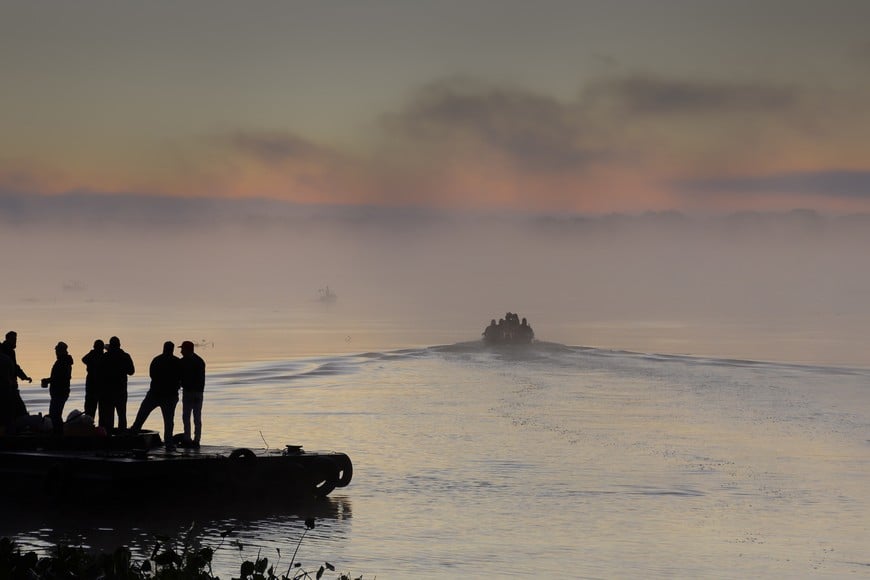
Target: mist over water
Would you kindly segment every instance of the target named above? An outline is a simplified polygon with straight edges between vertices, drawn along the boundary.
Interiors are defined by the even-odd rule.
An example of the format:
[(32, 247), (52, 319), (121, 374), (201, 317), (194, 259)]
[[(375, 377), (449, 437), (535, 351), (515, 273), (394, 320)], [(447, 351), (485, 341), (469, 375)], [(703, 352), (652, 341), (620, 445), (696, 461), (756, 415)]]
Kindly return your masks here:
[[(85, 353), (93, 339), (119, 334), (127, 347), (150, 359), (165, 339), (191, 339), (214, 344), (213, 358), (229, 362), (310, 354), (448, 343), (476, 338), (488, 320), (512, 310), (529, 319), (539, 338), (571, 344), (662, 353), (718, 355), (750, 359), (869, 365), (870, 272), (861, 266), (870, 236), (870, 220), (862, 215), (835, 219), (805, 212), (691, 218), (675, 214), (586, 218), (577, 216), (455, 215), (418, 210), (306, 207), (270, 202), (222, 202), (139, 197), (64, 199), (13, 203), (4, 197), (0, 241), (3, 245), (0, 331), (18, 330), (21, 361), (51, 360), (51, 347), (61, 338)], [(319, 303), (317, 290), (328, 285), (339, 297), (334, 304)], [(136, 328), (139, 335), (124, 335), (127, 328)]]
[[(19, 331), (18, 361), (34, 379), (49, 373), (56, 341), (65, 340), (76, 361), (68, 410), (81, 406), (84, 368), (78, 361), (95, 339), (118, 335), (138, 367), (130, 383), (129, 417), (148, 388), (147, 365), (165, 340), (194, 340), (208, 365), (203, 442), (240, 447), (296, 445), (347, 452), (355, 462), (354, 480), (323, 504), (248, 512), (146, 513), (136, 510), (39, 513), (29, 509), (3, 520), (4, 533), (40, 550), (58, 540), (109, 548), (119, 540), (147, 554), (155, 534), (176, 534), (196, 519), (205, 543), (216, 546), (228, 526), (252, 552), (288, 551), (308, 515), (320, 518), (316, 534), (306, 541), (305, 563), (320, 557), (377, 577), (443, 577), (445, 569), (466, 576), (497, 570), (514, 576), (661, 577), (809, 577), (860, 573), (867, 569), (866, 546), (870, 342), (867, 337), (870, 274), (862, 265), (870, 231), (863, 217), (827, 218), (808, 213), (692, 218), (669, 214), (601, 217), (460, 216), (407, 210), (305, 208), (262, 203), (139, 202), (127, 207), (6, 212), (0, 233), (2, 271), (0, 331)], [(485, 324), (511, 310), (529, 319), (540, 341), (527, 349), (488, 349), (478, 339)], [(47, 412), (48, 394), (35, 383), (20, 389), (30, 412)], [(240, 552), (221, 549), (215, 563), (222, 577), (236, 573)], [(329, 285), (338, 299), (320, 302), (318, 290)], [(145, 428), (160, 429), (159, 414), (152, 414)]]

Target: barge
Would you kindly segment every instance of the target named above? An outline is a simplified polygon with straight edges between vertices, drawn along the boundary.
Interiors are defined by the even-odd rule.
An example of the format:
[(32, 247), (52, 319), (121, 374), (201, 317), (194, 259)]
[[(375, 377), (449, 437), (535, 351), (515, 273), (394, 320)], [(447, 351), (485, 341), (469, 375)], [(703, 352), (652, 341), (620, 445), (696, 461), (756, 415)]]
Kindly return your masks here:
[(175, 451), (164, 450), (159, 433), (143, 431), (135, 435), (113, 435), (109, 437), (52, 437), (41, 435), (0, 436), (0, 489), (3, 497), (68, 498), (160, 498), (169, 495), (189, 494), (197, 498), (218, 497), (222, 499), (273, 498), (301, 499), (325, 497), (335, 489), (349, 485), (353, 475), (353, 464), (346, 454), (332, 451), (310, 452), (297, 445), (288, 445), (281, 449), (256, 449), (206, 445), (196, 448), (179, 448)]

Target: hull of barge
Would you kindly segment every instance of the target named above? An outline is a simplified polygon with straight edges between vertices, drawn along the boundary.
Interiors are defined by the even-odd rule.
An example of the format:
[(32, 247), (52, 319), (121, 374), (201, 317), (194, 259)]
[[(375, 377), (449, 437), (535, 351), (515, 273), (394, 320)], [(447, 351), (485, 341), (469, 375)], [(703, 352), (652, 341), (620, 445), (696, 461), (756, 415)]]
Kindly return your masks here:
[(85, 447), (70, 440), (45, 441), (43, 445), (28, 440), (0, 443), (0, 486), (3, 497), (72, 498), (89, 497), (158, 498), (181, 493), (194, 495), (198, 498), (217, 497), (223, 499), (324, 497), (335, 489), (349, 484), (353, 473), (352, 461), (346, 454), (337, 452), (308, 452), (295, 445), (280, 450), (237, 448), (225, 446), (205, 446), (168, 451), (152, 445), (157, 438), (140, 435), (133, 440), (123, 441), (114, 437), (90, 441)]

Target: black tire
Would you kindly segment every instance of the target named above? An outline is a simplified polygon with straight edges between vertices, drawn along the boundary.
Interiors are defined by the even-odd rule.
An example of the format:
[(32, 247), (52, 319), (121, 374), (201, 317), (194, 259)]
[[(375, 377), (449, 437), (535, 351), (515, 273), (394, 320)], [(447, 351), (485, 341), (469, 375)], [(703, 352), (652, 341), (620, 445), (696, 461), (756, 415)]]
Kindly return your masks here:
[(332, 459), (336, 465), (339, 471), (338, 478), (336, 485), (338, 487), (346, 487), (350, 482), (353, 476), (353, 465), (349, 457), (345, 455), (341, 455)]
[(237, 448), (232, 451), (229, 456), (229, 459), (235, 461), (243, 461), (247, 462), (252, 463), (256, 460), (256, 454), (249, 449), (245, 448)]
[(325, 497), (335, 489), (339, 480), (339, 470), (336, 464), (328, 458), (318, 458), (305, 467), (308, 475), (310, 485), (310, 489), (314, 496), (321, 498)]
[(257, 480), (257, 458), (254, 452), (246, 448), (237, 448), (232, 451), (228, 457), (229, 465), (229, 477), (236, 492), (248, 492), (252, 491)]

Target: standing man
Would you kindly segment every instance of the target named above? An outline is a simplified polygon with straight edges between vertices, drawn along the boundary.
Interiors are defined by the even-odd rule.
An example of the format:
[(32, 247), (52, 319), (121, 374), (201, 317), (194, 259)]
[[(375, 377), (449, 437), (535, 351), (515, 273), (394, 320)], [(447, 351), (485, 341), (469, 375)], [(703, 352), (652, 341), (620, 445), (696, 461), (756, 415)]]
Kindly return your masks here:
[[(181, 386), (183, 390), (183, 414), (184, 440), (186, 444), (191, 444), (195, 449), (200, 446), (202, 427), (202, 408), (204, 395), (205, 373), (206, 366), (204, 360), (194, 352), (194, 344), (190, 341), (183, 341), (180, 348), (182, 356), (181, 361)], [(190, 419), (193, 414), (194, 430), (194, 436), (191, 440), (191, 432)]]
[(13, 391), (11, 395), (16, 416), (27, 414), (26, 406), (21, 398), (19, 390), (18, 379), (25, 380), (32, 384), (32, 379), (23, 370), (18, 364), (16, 355), (17, 339), (17, 333), (14, 331), (8, 331), (5, 336), (5, 340), (0, 345), (0, 350), (11, 360), (13, 365), (12, 390)]
[(20, 394), (12, 388), (15, 374), (14, 364), (10, 358), (0, 348), (0, 433), (4, 433), (9, 435), (14, 434), (15, 428), (15, 421), (18, 417), (19, 409)]
[(86, 354), (81, 360), (86, 365), (85, 394), (84, 410), (86, 414), (95, 419), (101, 393), (103, 389), (102, 370), (102, 364), (104, 360), (105, 352), (105, 346), (103, 340), (97, 339), (93, 345), (93, 349)]
[(152, 360), (149, 371), (151, 380), (150, 387), (141, 404), (131, 429), (134, 434), (139, 432), (150, 414), (155, 408), (160, 407), (163, 416), (164, 426), (164, 444), (167, 451), (174, 451), (175, 447), (173, 438), (174, 422), (174, 413), (177, 405), (181, 376), (181, 360), (173, 354), (175, 346), (172, 342), (166, 341), (163, 347), (163, 352)]
[(134, 374), (135, 368), (132, 359), (129, 354), (122, 350), (120, 341), (118, 337), (114, 336), (109, 339), (109, 345), (103, 359), (103, 376), (105, 392), (100, 395), (100, 412), (99, 425), (104, 427), (109, 434), (113, 430), (114, 415), (117, 411), (118, 419), (118, 430), (123, 431), (127, 428), (126, 412), (128, 377)]
[(42, 388), (49, 387), (50, 399), (49, 416), (52, 422), (53, 436), (61, 436), (63, 432), (63, 409), (69, 397), (73, 359), (68, 353), (68, 345), (62, 341), (55, 346), (56, 360), (51, 369), (50, 377), (42, 379)]

